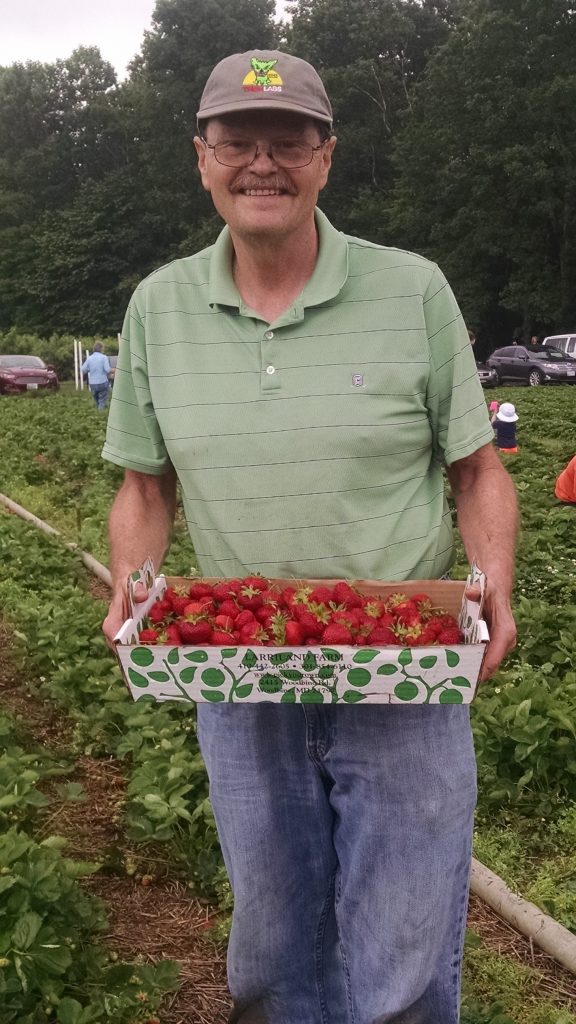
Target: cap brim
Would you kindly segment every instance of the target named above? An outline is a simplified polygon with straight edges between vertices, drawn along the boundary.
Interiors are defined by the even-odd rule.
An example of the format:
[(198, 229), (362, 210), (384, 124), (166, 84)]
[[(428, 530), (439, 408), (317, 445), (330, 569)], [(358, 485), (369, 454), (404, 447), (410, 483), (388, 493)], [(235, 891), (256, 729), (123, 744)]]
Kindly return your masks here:
[(317, 121), (321, 121), (332, 128), (332, 119), (320, 113), (316, 110), (295, 104), (288, 101), (283, 102), (280, 98), (275, 98), (256, 100), (252, 99), (248, 101), (240, 100), (235, 103), (230, 103), (207, 107), (198, 111), (197, 116), (198, 121), (206, 120), (210, 118), (238, 112), (265, 110), (282, 110), (298, 114), (305, 117), (309, 117)]

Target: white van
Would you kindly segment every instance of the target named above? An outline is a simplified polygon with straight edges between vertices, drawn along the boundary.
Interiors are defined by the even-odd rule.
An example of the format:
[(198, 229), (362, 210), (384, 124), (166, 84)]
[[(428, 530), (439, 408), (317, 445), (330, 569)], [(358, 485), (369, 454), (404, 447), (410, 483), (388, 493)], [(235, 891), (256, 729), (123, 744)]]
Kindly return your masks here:
[(565, 354), (574, 358), (576, 358), (576, 333), (564, 334), (546, 337), (543, 341), (542, 345), (549, 347), (553, 347), (561, 351)]

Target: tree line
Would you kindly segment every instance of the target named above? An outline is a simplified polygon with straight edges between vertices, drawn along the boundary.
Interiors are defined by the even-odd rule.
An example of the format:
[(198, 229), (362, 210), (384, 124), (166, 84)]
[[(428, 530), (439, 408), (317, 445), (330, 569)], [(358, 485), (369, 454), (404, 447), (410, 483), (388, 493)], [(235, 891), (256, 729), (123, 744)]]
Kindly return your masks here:
[(52, 65), (29, 61), (0, 68), (0, 329), (49, 334), (116, 335), (133, 286), (157, 266), (210, 244), (222, 227), (196, 174), (192, 140), (199, 97), (212, 66), (227, 54), (257, 48), (280, 48), (311, 61), (321, 73), (333, 103), (338, 141), (330, 183), (320, 198), (323, 209), (339, 229), (383, 244), (416, 250), (437, 261), (447, 274), (482, 353), (515, 338), (576, 328), (576, 9), (570, 0), (330, 0), (294, 0), (288, 22), (274, 21), (274, 0), (158, 0), (149, 29), (123, 83), (95, 47), (82, 47)]

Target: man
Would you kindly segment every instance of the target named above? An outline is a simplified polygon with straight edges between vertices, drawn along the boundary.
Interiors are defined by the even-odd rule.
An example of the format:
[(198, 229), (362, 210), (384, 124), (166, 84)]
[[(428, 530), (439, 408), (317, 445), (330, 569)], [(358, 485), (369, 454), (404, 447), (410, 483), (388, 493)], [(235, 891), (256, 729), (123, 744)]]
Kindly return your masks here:
[(93, 351), (84, 362), (81, 368), (82, 375), (88, 375), (88, 383), (97, 409), (107, 408), (109, 389), (109, 377), (111, 370), (108, 358), (103, 352), (103, 344), (97, 341), (93, 346)]
[[(169, 542), (179, 478), (188, 525), (203, 574), (230, 577), (255, 571), (274, 577), (403, 579), (441, 577), (453, 561), (451, 518), (444, 494), (443, 465), (450, 480), (466, 550), (488, 574), (487, 615), (492, 632), (483, 673), (488, 679), (515, 642), (510, 606), (516, 512), (514, 488), (492, 447), (493, 435), (464, 322), (439, 268), (417, 255), (343, 236), (315, 206), (327, 179), (335, 146), (330, 104), (318, 74), (308, 63), (279, 52), (254, 51), (227, 57), (213, 69), (201, 98), (195, 142), (201, 178), (226, 226), (213, 247), (154, 272), (135, 292), (126, 319), (104, 455), (127, 470), (111, 513), (110, 532), (114, 595), (104, 629), (110, 642), (125, 615), (125, 579), (150, 553), (159, 567)], [(233, 1022), (251, 1024), (457, 1024), (459, 977), (468, 888), (476, 775), (466, 707), (198, 705), (198, 735), (210, 778), (211, 798), (236, 904), (228, 960)]]

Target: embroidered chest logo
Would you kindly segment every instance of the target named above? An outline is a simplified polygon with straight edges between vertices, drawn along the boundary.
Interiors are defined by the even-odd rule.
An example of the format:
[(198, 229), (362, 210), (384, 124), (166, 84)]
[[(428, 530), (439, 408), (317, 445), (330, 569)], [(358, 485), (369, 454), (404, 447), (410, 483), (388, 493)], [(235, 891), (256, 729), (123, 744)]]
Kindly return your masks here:
[(352, 385), (355, 387), (364, 387), (364, 378), (362, 374), (354, 374), (352, 377)]
[(251, 61), (251, 70), (245, 77), (243, 81), (243, 91), (256, 92), (282, 92), (282, 79), (278, 73), (273, 70), (278, 59), (266, 60), (262, 60), (252, 56)]

